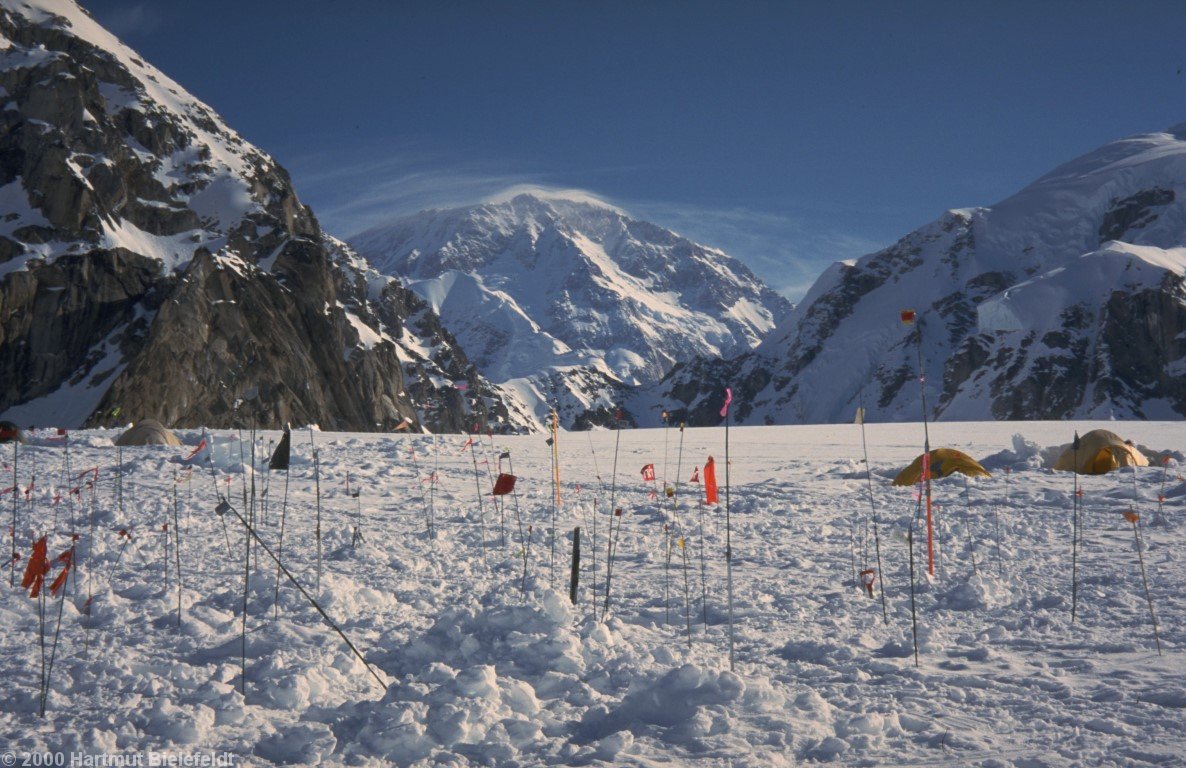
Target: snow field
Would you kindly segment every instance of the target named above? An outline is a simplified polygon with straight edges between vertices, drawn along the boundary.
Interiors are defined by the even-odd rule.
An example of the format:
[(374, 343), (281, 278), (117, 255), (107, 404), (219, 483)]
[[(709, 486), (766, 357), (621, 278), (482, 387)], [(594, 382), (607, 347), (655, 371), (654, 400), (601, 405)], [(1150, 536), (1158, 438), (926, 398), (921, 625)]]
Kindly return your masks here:
[[(283, 560), (388, 684), (384, 690), (289, 581), (277, 582), (274, 564), (254, 546), (248, 605), (246, 697), (239, 692), (244, 536), (237, 519), (213, 515), (215, 482), (239, 510), (245, 474), (222, 442), (214, 481), (200, 470), (178, 485), (184, 618), (177, 628), (175, 572), (165, 581), (162, 524), (172, 522), (173, 462), (193, 449), (124, 448), (123, 513), (115, 493), (115, 431), (72, 434), (71, 468), (101, 467), (94, 499), (74, 508), (81, 568), (69, 587), (46, 721), (38, 718), (37, 602), (9, 588), (0, 604), (0, 661), (10, 693), (0, 700), (0, 724), (8, 750), (28, 751), (230, 750), (250, 764), (444, 765), (787, 765), (803, 762), (994, 766), (1179, 764), (1186, 753), (1180, 537), (1177, 521), (1186, 487), (1172, 463), (1165, 486), (1167, 526), (1152, 526), (1163, 470), (1149, 466), (1133, 472), (1082, 479), (1084, 514), (1077, 621), (1070, 622), (1070, 475), (1042, 469), (1036, 447), (1060, 444), (1096, 425), (1043, 423), (932, 424), (932, 443), (967, 450), (995, 474), (965, 486), (959, 476), (935, 482), (940, 554), (937, 579), (927, 581), (922, 538), (915, 542), (920, 664), (914, 667), (905, 530), (915, 510), (914, 489), (890, 488), (890, 478), (920, 451), (921, 425), (867, 426), (888, 614), (853, 586), (853, 561), (863, 568), (869, 502), (856, 425), (734, 428), (730, 436), (730, 507), (734, 561), (736, 669), (729, 671), (723, 509), (705, 508), (705, 577), (701, 584), (699, 510), (689, 476), (713, 454), (724, 500), (723, 429), (688, 429), (680, 462), (678, 429), (623, 431), (614, 492), (621, 523), (608, 618), (602, 619), (614, 432), (560, 433), (562, 494), (554, 578), (551, 571), (550, 451), (540, 436), (489, 438), (477, 450), (480, 487), (488, 493), (499, 451), (510, 450), (519, 477), (519, 510), (532, 530), (527, 582), (513, 499), (500, 514), (486, 495), (484, 555), (472, 462), (463, 437), (314, 434), (321, 466), (323, 559), (320, 591), (316, 585), (315, 487), (308, 432), (294, 432)], [(38, 472), (32, 506), (19, 499), (18, 543), (27, 558), (30, 530), (51, 530), (50, 557), (69, 546), (70, 508), (52, 503), (52, 486), (62, 487), (63, 446), (36, 439), (18, 457), (21, 488)], [(257, 531), (277, 551), (283, 475), (262, 469), (278, 433), (265, 433), (257, 442), (257, 495), (268, 488), (268, 510), (256, 503)], [(1120, 515), (1134, 500), (1142, 517), (1146, 564), (1165, 656), (1156, 654), (1130, 526)], [(1105, 425), (1144, 446), (1177, 448), (1179, 424), (1136, 423)], [(576, 606), (567, 600), (571, 528), (582, 526), (582, 584)], [(660, 482), (672, 482), (681, 463), (675, 519), (638, 472), (654, 462)], [(439, 479), (433, 498), (437, 538), (427, 538), (423, 490), (435, 464)], [(681, 550), (665, 558), (664, 521), (686, 539), (688, 612)], [(11, 446), (3, 446), (2, 486), (11, 485)], [(351, 546), (360, 501), (363, 542)], [(876, 568), (870, 518), (867, 561)], [(998, 518), (1002, 536), (999, 563), (993, 536)], [(346, 471), (361, 497), (345, 494)]]

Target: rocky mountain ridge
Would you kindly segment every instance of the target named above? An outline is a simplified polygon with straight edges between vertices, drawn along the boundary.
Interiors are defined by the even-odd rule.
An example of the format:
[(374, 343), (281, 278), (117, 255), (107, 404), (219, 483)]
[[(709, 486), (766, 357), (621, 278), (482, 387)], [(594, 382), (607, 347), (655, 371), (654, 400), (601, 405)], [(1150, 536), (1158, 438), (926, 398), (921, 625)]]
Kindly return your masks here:
[(916, 309), (923, 335), (922, 370), (930, 418), (954, 420), (1100, 418), (1177, 419), (1186, 414), (1186, 125), (1113, 142), (1055, 169), (1015, 195), (992, 207), (952, 210), (889, 247), (852, 262), (836, 263), (821, 276), (792, 314), (753, 351), (727, 360), (699, 359), (677, 368), (656, 388), (634, 393), (629, 406), (645, 423), (654, 422), (660, 409), (678, 408), (697, 424), (717, 423), (722, 387), (730, 383), (739, 397), (733, 414), (742, 424), (849, 422), (862, 400), (871, 420), (904, 421), (922, 417), (916, 327), (900, 323), (900, 310)]
[(313, 423), (336, 429), (366, 430), (406, 425), (459, 430), (476, 423), (509, 425), (514, 418), (427, 305), (395, 280), (376, 273), (347, 246), (325, 234), (281, 167), (226, 126), (216, 114), (109, 34), (71, 0), (31, 0), (0, 8), (0, 348), (0, 415), (26, 423), (97, 424), (153, 417), (176, 426)]

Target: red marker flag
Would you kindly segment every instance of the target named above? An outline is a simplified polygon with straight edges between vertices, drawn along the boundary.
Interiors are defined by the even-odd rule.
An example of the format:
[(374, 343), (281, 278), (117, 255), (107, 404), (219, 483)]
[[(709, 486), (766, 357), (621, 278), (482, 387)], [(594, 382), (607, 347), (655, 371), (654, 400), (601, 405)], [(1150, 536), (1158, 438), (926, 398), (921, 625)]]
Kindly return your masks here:
[(650, 482), (656, 479), (654, 464), (647, 464), (642, 468), (641, 473), (642, 477), (645, 482)]
[(913, 325), (916, 319), (916, 312), (912, 309), (901, 310), (900, 316), (901, 322), (905, 325)]
[(506, 495), (512, 492), (515, 486), (516, 476), (505, 473), (500, 473), (495, 482), (492, 494), (494, 496), (501, 496)]
[(724, 419), (727, 415), (729, 406), (733, 399), (731, 388), (727, 388), (724, 403), (720, 411), (720, 416)]
[(715, 474), (715, 463), (714, 458), (710, 455), (704, 468), (704, 477), (705, 499), (706, 503), (711, 504), (719, 504), (718, 489)]

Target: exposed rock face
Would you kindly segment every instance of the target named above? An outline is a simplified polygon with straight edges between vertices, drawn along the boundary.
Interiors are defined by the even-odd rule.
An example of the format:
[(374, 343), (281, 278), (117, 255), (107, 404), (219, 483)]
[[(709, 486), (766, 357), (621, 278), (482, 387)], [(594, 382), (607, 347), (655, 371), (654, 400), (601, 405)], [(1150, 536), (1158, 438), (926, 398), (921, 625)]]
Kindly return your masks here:
[[(323, 234), (312, 212), (301, 204), (285, 171), (225, 126), (213, 112), (125, 47), (69, 0), (38, 0), (0, 11), (0, 218), (0, 413), (23, 422), (50, 420), (67, 426), (154, 417), (175, 426), (308, 423), (349, 430), (392, 428), (406, 420), (436, 429), (467, 429), (471, 423), (508, 422), (510, 413), (425, 304), (396, 281), (374, 272), (345, 245)], [(463, 380), (469, 383), (464, 395), (452, 385)]]
[(1120, 140), (1062, 166), (993, 208), (954, 210), (884, 250), (828, 269), (792, 314), (756, 350), (730, 360), (700, 360), (675, 369), (656, 389), (637, 393), (628, 404), (644, 423), (653, 423), (660, 408), (686, 407), (692, 424), (715, 424), (726, 384), (740, 395), (733, 414), (742, 423), (849, 422), (862, 398), (870, 420), (917, 420), (921, 418), (917, 329), (899, 323), (900, 309), (916, 309), (923, 335), (922, 364), (930, 418), (950, 419), (1180, 418), (1186, 414), (1186, 241), (1186, 125), (1165, 132)]

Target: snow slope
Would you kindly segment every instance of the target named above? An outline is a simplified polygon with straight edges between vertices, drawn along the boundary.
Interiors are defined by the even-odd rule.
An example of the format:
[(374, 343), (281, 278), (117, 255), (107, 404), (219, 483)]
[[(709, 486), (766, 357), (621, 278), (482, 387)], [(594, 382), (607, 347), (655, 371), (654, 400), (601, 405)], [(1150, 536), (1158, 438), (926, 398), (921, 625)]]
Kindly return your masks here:
[(789, 318), (752, 353), (715, 367), (705, 360), (688, 366), (652, 392), (643, 407), (655, 411), (678, 400), (701, 416), (710, 417), (713, 382), (733, 380), (751, 405), (737, 415), (747, 423), (850, 421), (862, 393), (869, 413), (879, 419), (918, 419), (916, 329), (897, 322), (901, 309), (916, 309), (923, 330), (926, 389), (932, 417), (948, 419), (1028, 418), (1178, 418), (1186, 414), (1186, 379), (1176, 372), (1186, 359), (1186, 249), (1186, 125), (1116, 141), (1060, 167), (991, 208), (955, 209), (884, 250), (850, 263), (838, 263), (823, 274)]
[[(214, 473), (173, 476), (190, 447), (123, 449), (120, 507), (111, 430), (72, 434), (70, 475), (98, 466), (96, 495), (77, 506), (50, 503), (65, 461), (64, 445), (43, 431), (20, 453), (16, 475), (22, 489), (36, 472), (37, 488), (18, 504), (18, 542), (26, 555), (31, 534), (51, 530), (50, 556), (69, 546), (68, 530), (79, 530), (80, 577), (69, 586), (46, 721), (37, 718), (37, 604), (18, 589), (0, 588), (0, 665), (9, 689), (0, 702), (0, 726), (8, 750), (115, 753), (228, 751), (253, 764), (372, 765), (784, 765), (833, 761), (844, 765), (1117, 766), (1178, 764), (1186, 752), (1181, 527), (1186, 484), (1181, 477), (1180, 431), (1176, 423), (1107, 423), (1138, 444), (1175, 451), (1171, 465), (1079, 480), (1084, 488), (1077, 621), (1070, 620), (1070, 508), (1073, 476), (1043, 469), (1039, 452), (1099, 423), (934, 423), (932, 442), (968, 450), (995, 473), (965, 487), (957, 478), (934, 483), (941, 548), (937, 579), (918, 578), (919, 665), (913, 663), (906, 525), (916, 510), (912, 489), (890, 487), (891, 476), (919, 452), (920, 424), (873, 424), (867, 430), (888, 614), (853, 586), (853, 567), (876, 563), (859, 429), (853, 425), (732, 429), (729, 513), (734, 559), (735, 671), (729, 671), (723, 508), (699, 508), (689, 472), (713, 454), (723, 482), (723, 429), (560, 433), (562, 502), (553, 561), (549, 448), (537, 437), (499, 437), (470, 456), (459, 437), (295, 433), (283, 546), (286, 564), (360, 649), (382, 686), (287, 581), (274, 602), (276, 571), (259, 548), (249, 590), (246, 697), (238, 691), (244, 543), (241, 523), (214, 515), (216, 486), (243, 508), (236, 436), (217, 432)], [(1119, 514), (1133, 506), (1142, 514), (1146, 564), (1165, 656), (1156, 655), (1131, 528)], [(485, 461), (506, 471), (505, 449), (521, 479), (503, 510), (475, 499), (474, 458), (480, 487), (490, 488)], [(261, 538), (278, 550), (280, 474), (260, 471), (255, 488), (270, 488), (271, 505), (254, 510)], [(176, 627), (176, 577), (164, 577), (163, 523), (182, 532), (183, 621)], [(622, 511), (608, 618), (603, 617), (609, 485)], [(653, 462), (660, 482), (681, 480), (672, 512), (650, 497), (638, 469)], [(575, 607), (566, 594), (572, 529), (582, 529), (582, 581)], [(320, 465), (323, 570), (317, 590), (312, 442)], [(664, 522), (687, 541), (666, 568)], [(1171, 526), (1152, 526), (1160, 494)], [(255, 449), (262, 462), (277, 434), (265, 433)], [(430, 495), (437, 537), (425, 534)]]

